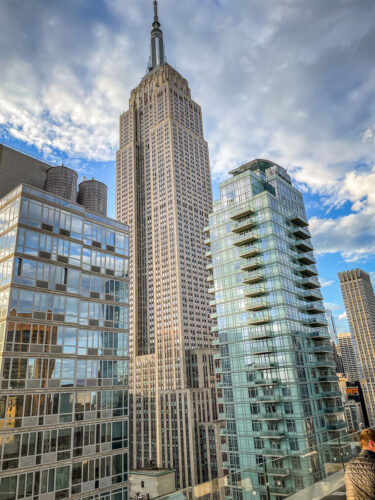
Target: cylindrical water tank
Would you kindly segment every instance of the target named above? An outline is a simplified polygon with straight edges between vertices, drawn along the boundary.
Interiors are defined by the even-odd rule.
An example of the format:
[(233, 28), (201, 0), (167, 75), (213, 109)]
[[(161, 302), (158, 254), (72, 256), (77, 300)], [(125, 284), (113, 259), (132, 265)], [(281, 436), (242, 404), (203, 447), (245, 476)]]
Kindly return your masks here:
[(89, 211), (95, 212), (101, 215), (106, 216), (107, 212), (107, 187), (105, 184), (94, 179), (90, 180), (85, 180), (79, 184), (78, 202), (82, 205)]
[(64, 166), (58, 166), (49, 168), (46, 173), (45, 190), (55, 195), (62, 197), (76, 203), (77, 193), (77, 186), (78, 174), (73, 170)]

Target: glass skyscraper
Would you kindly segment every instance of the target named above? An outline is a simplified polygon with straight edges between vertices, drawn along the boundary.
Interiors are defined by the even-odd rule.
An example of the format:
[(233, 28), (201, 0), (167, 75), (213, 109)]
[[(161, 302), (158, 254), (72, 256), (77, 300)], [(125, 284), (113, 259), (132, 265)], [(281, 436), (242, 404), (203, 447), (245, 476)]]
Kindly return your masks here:
[[(123, 500), (127, 498), (128, 464), (128, 311), (129, 291), (128, 268), (128, 230), (123, 224), (91, 211), (76, 202), (27, 185), (21, 184), (0, 200), (0, 353), (1, 357), (0, 432), (0, 500), (31, 499), (50, 500), (54, 499)], [(72, 175), (63, 167), (58, 167), (63, 175)], [(76, 199), (77, 192), (73, 182), (72, 199)], [(60, 189), (63, 183), (57, 182), (55, 188)]]
[[(250, 472), (251, 485), (258, 492), (250, 498), (266, 499), (266, 488), (274, 500), (310, 485), (324, 476), (324, 462), (330, 461), (329, 455), (314, 451), (317, 446), (345, 431), (346, 426), (322, 299), (311, 239), (301, 193), (292, 185), (290, 177), (284, 169), (269, 161), (255, 160), (232, 171), (232, 177), (220, 185), (220, 199), (216, 201), (206, 229), (211, 252), (212, 286), (210, 290), (216, 313), (221, 366), (217, 371), (219, 415), (226, 419), (226, 428), (222, 432), (223, 466), (230, 472), (246, 469)], [(265, 461), (272, 462), (267, 481), (263, 474)], [(297, 457), (287, 457), (295, 452), (303, 452)], [(332, 463), (339, 458), (332, 455)], [(236, 488), (232, 492), (236, 499)]]

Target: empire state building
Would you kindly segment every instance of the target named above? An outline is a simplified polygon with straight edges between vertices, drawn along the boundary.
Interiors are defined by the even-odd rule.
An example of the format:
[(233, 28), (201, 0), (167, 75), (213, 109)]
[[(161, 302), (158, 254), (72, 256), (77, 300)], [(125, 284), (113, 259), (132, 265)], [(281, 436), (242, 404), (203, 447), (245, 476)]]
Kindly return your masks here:
[(163, 36), (155, 0), (151, 39), (151, 55), (148, 71), (140, 83), (131, 93), (128, 110), (120, 118), (120, 147), (116, 159), (117, 219), (130, 225), (131, 284), (130, 341), (131, 376), (130, 387), (132, 407), (132, 430), (131, 469), (141, 469), (152, 464), (158, 467), (176, 470), (177, 486), (181, 488), (208, 480), (221, 474), (221, 457), (217, 449), (220, 439), (220, 424), (218, 420), (214, 368), (216, 351), (213, 345), (214, 336), (210, 316), (210, 301), (204, 228), (208, 223), (208, 215), (213, 210), (208, 147), (204, 139), (201, 108), (192, 98), (188, 83), (179, 73), (166, 62)]

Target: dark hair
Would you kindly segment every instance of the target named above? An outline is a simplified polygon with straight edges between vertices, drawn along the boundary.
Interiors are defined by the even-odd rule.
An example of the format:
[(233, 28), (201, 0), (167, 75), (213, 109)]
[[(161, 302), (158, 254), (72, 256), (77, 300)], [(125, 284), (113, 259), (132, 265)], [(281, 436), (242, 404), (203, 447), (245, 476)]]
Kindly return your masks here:
[(369, 428), (365, 429), (361, 432), (360, 437), (361, 448), (367, 448), (368, 445), (370, 440), (375, 442), (375, 430), (371, 429), (372, 428)]

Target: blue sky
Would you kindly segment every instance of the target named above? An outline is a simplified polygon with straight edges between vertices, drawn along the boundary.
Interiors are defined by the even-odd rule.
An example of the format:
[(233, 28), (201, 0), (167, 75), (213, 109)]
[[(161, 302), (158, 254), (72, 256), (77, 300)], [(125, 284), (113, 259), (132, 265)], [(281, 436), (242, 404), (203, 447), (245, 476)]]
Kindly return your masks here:
[[(347, 329), (337, 275), (337, 271), (359, 267), (375, 274), (375, 68), (373, 62), (375, 42), (375, 2), (368, 0), (159, 0), (160, 19), (165, 36), (168, 61), (189, 81), (193, 98), (202, 106), (206, 139), (209, 143), (214, 192), (229, 170), (256, 157), (268, 158), (287, 168), (304, 195), (317, 255), (325, 302), (333, 311), (340, 332)], [(109, 213), (114, 216), (114, 160), (118, 142), (118, 117), (127, 108), (130, 92), (139, 82), (146, 70), (149, 50), (149, 35), (152, 19), (152, 0), (0, 0), (0, 140), (54, 164), (62, 163), (77, 169), (81, 175), (93, 176), (109, 185)]]

